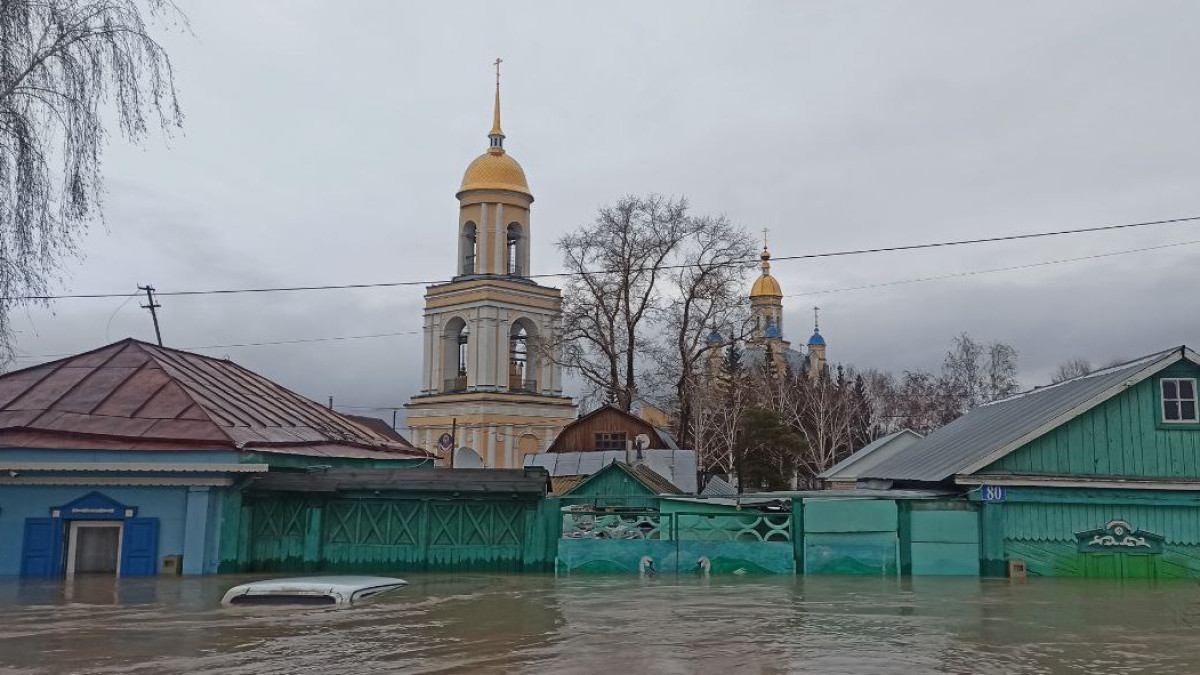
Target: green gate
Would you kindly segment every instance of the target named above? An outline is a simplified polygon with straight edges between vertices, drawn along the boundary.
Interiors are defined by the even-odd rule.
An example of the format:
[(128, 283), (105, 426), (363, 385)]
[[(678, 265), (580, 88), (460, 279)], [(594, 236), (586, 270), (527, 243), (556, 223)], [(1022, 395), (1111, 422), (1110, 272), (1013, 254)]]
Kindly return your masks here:
[(383, 499), (254, 499), (248, 506), (250, 526), (247, 530), (248, 571), (297, 571), (386, 572), (445, 570), (519, 571), (523, 566), (528, 529), (534, 524), (537, 503), (522, 501)]
[(248, 552), (252, 560), (261, 562), (260, 570), (267, 571), (298, 569), (302, 568), (309, 513), (308, 505), (303, 498), (255, 501), (251, 506), (252, 519), (249, 530)]
[(916, 502), (911, 506), (908, 536), (909, 541), (910, 573), (914, 576), (977, 576), (980, 572), (979, 521), (977, 512), (973, 509), (951, 508), (967, 505), (962, 502), (936, 502), (926, 503)]

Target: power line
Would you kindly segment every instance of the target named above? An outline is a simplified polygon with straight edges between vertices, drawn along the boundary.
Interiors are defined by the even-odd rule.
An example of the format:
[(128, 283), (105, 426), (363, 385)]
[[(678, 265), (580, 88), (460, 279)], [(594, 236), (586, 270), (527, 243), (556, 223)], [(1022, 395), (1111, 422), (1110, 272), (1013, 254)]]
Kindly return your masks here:
[[(1200, 216), (1071, 229), (961, 240), (956, 240), (894, 246), (772, 257), (772, 261), (786, 261), (850, 256), (949, 247), (1111, 231), (1149, 226), (1188, 223), (1200, 221)], [(449, 283), (453, 280), (443, 279), (439, 280), (419, 280), (369, 283), (198, 290), (156, 291), (156, 296), (200, 296), (334, 290), (389, 288), (409, 286), (425, 286)], [(4, 301), (40, 301), (72, 299), (124, 298), (128, 293), (91, 293), (87, 294), (73, 294), (5, 297)], [(523, 278), (532, 279), (568, 277), (609, 273), (605, 270), (589, 270), (580, 272), (562, 272), (529, 275)], [(738, 266), (753, 263), (757, 258), (729, 262), (718, 266)], [(658, 266), (659, 270), (683, 269), (692, 266), (685, 264)], [(634, 272), (648, 271), (652, 268), (638, 268), (629, 271)]]
[[(1200, 239), (1153, 246), (1075, 257), (1043, 261), (1005, 267), (967, 271), (935, 276), (906, 279), (855, 286), (827, 289), (805, 293), (789, 294), (784, 297), (801, 297), (870, 289), (899, 285), (957, 278), (993, 273), (1003, 272), (1112, 257), (1122, 255), (1200, 244)], [(356, 335), (252, 342), (186, 347), (181, 349), (195, 351), (219, 349), (302, 344), (416, 335), (423, 334), (422, 330), (405, 331)], [(14, 358), (27, 360), (63, 358), (74, 354), (46, 354), (42, 355), (18, 355)], [(345, 408), (354, 407), (338, 405)]]
[(827, 289), (805, 293), (789, 294), (783, 297), (799, 297), (814, 296), (841, 292), (872, 289), (899, 285), (957, 278), (993, 273), (1019, 270), (1059, 264), (1099, 259), (1135, 253), (1199, 244), (1200, 240), (1193, 240), (1155, 246), (1115, 251), (1106, 253), (1037, 262), (1005, 267), (969, 271), (933, 276), (907, 279), (856, 286)]
[(298, 344), (366, 339), (421, 334), (423, 330), (406, 331), (359, 335), (298, 339), (274, 341), (239, 343), (193, 347), (187, 347), (182, 349), (191, 351), (218, 349)]
[[(231, 348), (288, 345), (379, 338), (421, 334), (423, 330), (411, 330), (407, 331), (360, 335), (340, 336), (256, 342), (234, 343), (217, 345), (182, 347), (178, 349), (186, 351), (198, 351)], [(65, 354), (23, 355), (17, 355), (15, 359), (46, 359), (63, 358), (75, 355), (73, 353)]]

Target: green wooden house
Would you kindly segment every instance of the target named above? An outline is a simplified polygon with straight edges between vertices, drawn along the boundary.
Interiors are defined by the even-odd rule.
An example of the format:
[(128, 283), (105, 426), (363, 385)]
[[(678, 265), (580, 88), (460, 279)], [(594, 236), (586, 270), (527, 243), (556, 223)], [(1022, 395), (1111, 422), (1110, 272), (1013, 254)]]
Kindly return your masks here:
[(664, 477), (643, 463), (629, 463), (613, 461), (561, 494), (565, 503), (574, 504), (589, 503), (599, 507), (616, 506), (638, 508), (657, 509), (660, 495), (675, 495), (682, 494), (681, 490)]
[[(960, 490), (970, 508), (911, 518), (907, 552), (912, 570), (929, 566), (916, 542), (917, 531), (968, 531), (973, 518), (978, 524), (978, 544), (962, 540), (954, 552), (958, 558), (976, 545), (983, 574), (1006, 575), (1011, 560), (1023, 562), (1030, 575), (1107, 577), (1200, 578), (1200, 418), (1198, 414), (1197, 383), (1200, 378), (1200, 356), (1186, 347), (1179, 347), (980, 407), (871, 469), (865, 479), (888, 482), (894, 489), (951, 488)], [(900, 558), (904, 558), (904, 519), (899, 515)], [(917, 522), (923, 518), (941, 519), (941, 524)]]

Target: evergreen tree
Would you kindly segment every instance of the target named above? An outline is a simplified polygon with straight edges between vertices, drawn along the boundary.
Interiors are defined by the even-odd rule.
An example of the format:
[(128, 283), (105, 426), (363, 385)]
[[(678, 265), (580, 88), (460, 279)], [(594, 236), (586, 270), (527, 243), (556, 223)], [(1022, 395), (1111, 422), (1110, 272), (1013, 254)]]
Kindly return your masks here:
[(739, 479), (739, 491), (752, 490), (783, 490), (791, 488), (799, 457), (805, 446), (803, 439), (791, 430), (776, 413), (762, 407), (754, 407), (746, 411), (739, 423), (736, 450), (736, 466)]
[(740, 375), (743, 369), (742, 359), (743, 357), (743, 351), (736, 340), (732, 340), (729, 344), (725, 351), (722, 363), (722, 374), (731, 379)]

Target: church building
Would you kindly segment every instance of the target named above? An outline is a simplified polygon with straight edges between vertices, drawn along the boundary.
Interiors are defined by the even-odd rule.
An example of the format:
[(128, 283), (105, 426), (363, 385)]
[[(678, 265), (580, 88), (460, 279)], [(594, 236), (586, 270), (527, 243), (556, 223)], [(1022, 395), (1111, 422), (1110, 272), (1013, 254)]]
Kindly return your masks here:
[[(742, 365), (755, 367), (762, 366), (769, 359), (773, 360), (777, 368), (776, 372), (803, 373), (814, 379), (826, 370), (826, 341), (820, 333), (817, 313), (818, 309), (814, 307), (814, 331), (807, 344), (807, 354), (792, 348), (791, 343), (783, 337), (783, 293), (779, 282), (771, 273), (771, 255), (764, 242), (761, 258), (761, 274), (753, 284), (749, 295), (751, 316), (748, 337), (742, 353)], [(720, 368), (728, 340), (716, 330), (707, 338), (710, 351), (709, 368), (714, 372)]]
[(442, 456), (444, 464), (462, 467), (519, 468), (524, 455), (546, 451), (560, 429), (577, 416), (573, 400), (563, 394), (561, 365), (552, 356), (559, 335), (562, 300), (560, 289), (540, 285), (530, 278), (531, 206), (534, 200), (521, 165), (504, 149), (505, 136), (501, 129), (499, 75), (497, 70), (494, 116), (487, 150), (468, 165), (456, 196), (460, 202), (453, 280), (427, 288), (424, 315), (423, 379), (420, 391), (406, 406), (412, 444)]

